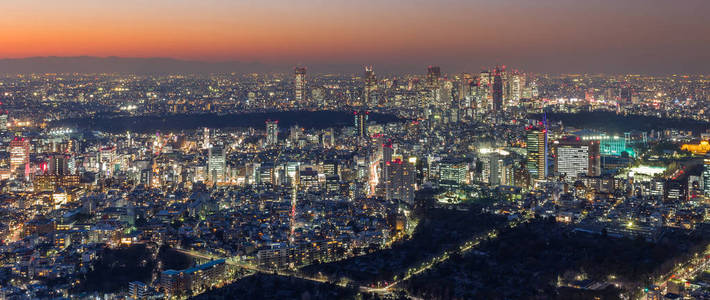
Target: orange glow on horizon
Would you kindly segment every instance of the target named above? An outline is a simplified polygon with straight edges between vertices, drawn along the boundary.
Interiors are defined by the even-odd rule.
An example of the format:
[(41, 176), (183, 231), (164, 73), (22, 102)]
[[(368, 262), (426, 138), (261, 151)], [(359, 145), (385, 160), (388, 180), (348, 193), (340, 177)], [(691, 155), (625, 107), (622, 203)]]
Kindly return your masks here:
[(585, 62), (593, 66), (603, 62), (613, 65), (638, 58), (635, 64), (642, 66), (668, 58), (688, 57), (694, 61), (704, 61), (710, 47), (695, 37), (708, 34), (703, 8), (710, 3), (704, 0), (691, 0), (683, 6), (657, 0), (651, 5), (620, 2), (598, 5), (586, 1), (546, 0), (541, 2), (524, 0), (489, 1), (477, 0), (406, 1), (384, 0), (379, 1), (305, 0), (295, 2), (287, 0), (201, 0), (133, 0), (111, 1), (81, 0), (48, 1), (36, 0), (0, 0), (0, 46), (0, 58), (21, 58), (39, 56), (81, 56), (168, 57), (182, 59), (216, 61), (229, 60), (296, 63), (312, 61), (340, 63), (357, 62), (417, 63), (446, 62), (459, 65), (476, 59), (487, 63), (534, 64), (547, 67), (552, 60), (563, 66)]

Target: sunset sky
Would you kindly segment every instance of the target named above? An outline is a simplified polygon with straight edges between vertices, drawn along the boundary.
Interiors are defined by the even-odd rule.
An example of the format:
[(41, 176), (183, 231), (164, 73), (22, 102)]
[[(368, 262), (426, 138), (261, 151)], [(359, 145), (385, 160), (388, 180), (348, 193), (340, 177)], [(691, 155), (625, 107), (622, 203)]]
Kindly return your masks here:
[(542, 72), (668, 72), (710, 73), (710, 0), (608, 0), (590, 1), (555, 0), (435, 1), (408, 0), (360, 1), (322, 0), (279, 1), (225, 0), (123, 0), (119, 1), (81, 0), (2, 0), (0, 4), (0, 58), (18, 58), (38, 56), (81, 56), (167, 57), (191, 60), (220, 61), (228, 60), (253, 61), (276, 64), (369, 64), (406, 67), (433, 64), (455, 70), (476, 69), (484, 65), (503, 63)]

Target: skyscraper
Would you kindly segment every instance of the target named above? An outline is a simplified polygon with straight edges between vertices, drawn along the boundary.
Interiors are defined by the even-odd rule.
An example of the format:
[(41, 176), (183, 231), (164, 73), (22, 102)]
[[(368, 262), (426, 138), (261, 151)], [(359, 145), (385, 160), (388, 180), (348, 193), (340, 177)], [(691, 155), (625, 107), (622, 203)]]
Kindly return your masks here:
[(431, 89), (435, 89), (438, 88), (439, 84), (439, 80), (441, 76), (440, 66), (428, 66), (426, 79), (427, 87)]
[(3, 131), (8, 129), (8, 115), (6, 110), (0, 110), (0, 130), (4, 130)]
[(301, 105), (305, 105), (307, 100), (306, 85), (307, 84), (306, 77), (306, 67), (295, 67), (295, 74), (294, 85), (295, 89), (294, 94), (295, 104), (300, 106)]
[(458, 92), (458, 97), (459, 103), (462, 103), (465, 98), (470, 95), (471, 91), (472, 76), (468, 73), (462, 73), (459, 79)]
[(382, 168), (380, 176), (380, 182), (386, 182), (389, 175), (389, 170), (390, 164), (387, 163), (393, 160), (392, 159), (394, 152), (393, 146), (391, 141), (386, 141), (388, 142), (383, 143), (381, 148), (382, 154)]
[(704, 161), (702, 176), (703, 185), (703, 189), (705, 197), (710, 197), (710, 154), (709, 154), (705, 156)]
[(278, 120), (267, 120), (266, 123), (266, 145), (269, 146), (273, 146), (278, 144)]
[(479, 76), (479, 85), (489, 87), (491, 84), (491, 74), (490, 70), (482, 70)]
[(225, 180), (226, 162), (226, 156), (224, 148), (222, 145), (215, 145), (209, 149), (208, 167), (209, 179), (212, 182), (221, 182)]
[(522, 87), (524, 84), (524, 80), (520, 74), (516, 71), (516, 72), (512, 73), (511, 77), (509, 81), (510, 89), (510, 101), (511, 101), (513, 105), (517, 105), (520, 100), (522, 96)]
[(365, 138), (368, 136), (367, 131), (367, 123), (369, 112), (367, 111), (358, 111), (354, 112), (354, 124), (356, 131), (357, 135), (361, 138)]
[(333, 129), (329, 128), (323, 132), (322, 139), (322, 146), (325, 148), (330, 148), (335, 147), (335, 134)]
[(577, 137), (569, 137), (559, 141), (556, 146), (555, 165), (555, 169), (557, 173), (564, 175), (566, 180), (574, 180), (578, 178), (580, 174), (590, 176), (600, 176), (599, 141), (585, 141), (581, 140)]
[(493, 76), (492, 90), (493, 100), (493, 110), (496, 114), (502, 112), (503, 104), (503, 86), (502, 71), (500, 67), (496, 67)]
[(25, 177), (29, 171), (30, 145), (29, 140), (23, 137), (15, 137), (10, 143), (9, 149), (10, 155), (10, 169), (13, 174), (23, 174)]
[(292, 185), (293, 186), (297, 186), (299, 183), (298, 178), (299, 180), (300, 163), (298, 162), (288, 162), (285, 167), (285, 174), (288, 179), (288, 183)]
[(397, 199), (409, 203), (413, 202), (415, 189), (415, 173), (414, 166), (410, 163), (399, 158), (395, 158), (394, 160), (386, 162), (388, 172), (385, 184), (386, 200), (392, 200)]
[(463, 160), (451, 159), (443, 159), (439, 164), (439, 179), (440, 185), (455, 186), (459, 186), (468, 183), (468, 179), (467, 178), (469, 170), (469, 166), (467, 162)]
[(534, 179), (544, 180), (547, 176), (547, 131), (545, 128), (541, 129), (535, 128), (528, 128), (526, 136), (526, 140), (527, 158), (526, 167), (531, 175)]
[(626, 105), (627, 105), (631, 104), (632, 100), (632, 89), (630, 85), (626, 84), (625, 84), (621, 87), (620, 92), (620, 99), (621, 104)]
[(203, 130), (203, 137), (202, 148), (204, 149), (208, 149), (211, 147), (210, 140), (210, 129), (206, 127)]
[(69, 164), (70, 156), (65, 154), (53, 154), (49, 160), (48, 170), (49, 174), (62, 176), (71, 174), (69, 168)]
[(375, 73), (372, 66), (366, 66), (364, 76), (364, 104), (369, 107), (376, 106), (377, 104), (377, 98), (375, 92), (377, 88), (377, 82)]

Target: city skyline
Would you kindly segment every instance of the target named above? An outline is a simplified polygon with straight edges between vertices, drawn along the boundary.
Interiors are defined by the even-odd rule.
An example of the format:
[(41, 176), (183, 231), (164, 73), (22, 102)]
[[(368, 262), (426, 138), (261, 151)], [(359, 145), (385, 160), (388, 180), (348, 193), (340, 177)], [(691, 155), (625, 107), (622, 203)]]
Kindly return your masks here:
[(146, 4), (134, 1), (115, 3), (75, 0), (61, 3), (41, 3), (37, 1), (10, 1), (0, 4), (0, 10), (11, 12), (0, 23), (3, 28), (13, 28), (0, 35), (0, 44), (13, 46), (0, 49), (0, 59), (55, 56), (64, 57), (88, 56), (109, 57), (169, 58), (218, 64), (224, 62), (259, 63), (284, 72), (295, 64), (313, 66), (312, 70), (327, 72), (356, 72), (355, 67), (374, 64), (380, 73), (414, 72), (429, 64), (439, 65), (448, 73), (479, 70), (483, 66), (505, 62), (533, 72), (550, 73), (649, 73), (653, 74), (702, 73), (709, 67), (710, 46), (704, 37), (709, 36), (710, 28), (702, 15), (710, 6), (706, 1), (685, 1), (680, 5), (667, 1), (602, 1), (595, 3), (551, 0), (532, 3), (521, 1), (446, 1), (442, 3), (385, 1), (361, 3), (306, 1), (296, 6), (280, 1), (264, 3), (212, 1), (205, 6), (193, 1), (156, 1)]
[(53, 299), (356, 299), (360, 300), (471, 299), (710, 299), (710, 21), (710, 0), (627, 0), (623, 1), (515, 0), (299, 0), (115, 0), (8, 0), (0, 2), (0, 200), (0, 300)]

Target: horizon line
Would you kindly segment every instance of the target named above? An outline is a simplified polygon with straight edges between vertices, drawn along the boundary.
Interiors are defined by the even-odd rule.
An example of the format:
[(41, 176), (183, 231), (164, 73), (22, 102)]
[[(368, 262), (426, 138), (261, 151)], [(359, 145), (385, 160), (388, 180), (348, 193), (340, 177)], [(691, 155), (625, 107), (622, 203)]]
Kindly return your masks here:
[[(147, 60), (168, 60), (177, 62), (214, 64), (225, 63), (238, 63), (248, 65), (261, 65), (265, 67), (282, 68), (291, 68), (299, 66), (320, 66), (318, 67), (359, 66), (364, 67), (368, 65), (392, 67), (396, 66), (410, 68), (419, 68), (416, 66), (421, 66), (424, 72), (426, 66), (437, 65), (430, 63), (415, 64), (411, 63), (365, 63), (343, 62), (314, 62), (310, 63), (298, 62), (294, 63), (282, 62), (265, 62), (256, 60), (248, 61), (236, 59), (220, 59), (216, 60), (188, 58), (168, 56), (130, 56), (108, 55), (104, 56), (83, 54), (85, 55), (43, 55), (16, 57), (0, 57), (0, 61), (18, 61), (36, 59), (120, 59)], [(655, 76), (710, 76), (710, 73), (695, 73), (691, 72), (683, 73), (673, 72), (669, 73), (653, 72), (648, 73), (642, 72), (589, 72), (585, 71), (565, 72), (552, 72), (526, 71), (522, 68), (518, 68), (522, 73), (552, 75), (632, 75)], [(53, 73), (62, 74), (96, 74), (97, 72), (5, 72), (0, 70), (0, 74), (49, 74)], [(204, 73), (212, 73), (216, 74), (233, 73), (282, 73), (286, 70), (279, 72), (272, 71), (266, 72), (262, 71), (256, 72), (206, 72), (194, 71), (180, 72), (177, 74)], [(356, 74), (360, 72), (313, 72), (316, 74)], [(412, 72), (392, 71), (385, 71), (380, 74), (412, 74)], [(441, 72), (445, 74), (460, 74), (465, 73), (474, 74), (477, 72), (467, 71), (462, 72)], [(98, 72), (98, 73), (131, 73), (129, 72), (107, 71)], [(156, 71), (153, 73), (176, 73), (174, 72)], [(491, 70), (484, 67), (480, 67), (480, 71)], [(494, 63), (489, 66), (494, 66), (498, 63)]]

